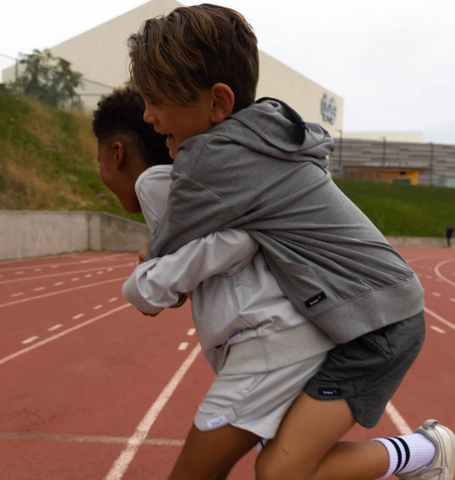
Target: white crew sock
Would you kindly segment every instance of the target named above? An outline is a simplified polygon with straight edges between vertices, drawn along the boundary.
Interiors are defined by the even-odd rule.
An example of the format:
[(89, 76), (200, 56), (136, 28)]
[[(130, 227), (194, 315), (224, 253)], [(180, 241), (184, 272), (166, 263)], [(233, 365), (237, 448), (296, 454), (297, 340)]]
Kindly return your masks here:
[(386, 478), (393, 474), (405, 474), (416, 470), (424, 466), (428, 466), (434, 458), (436, 451), (434, 444), (423, 435), (416, 433), (399, 437), (377, 438), (372, 441), (377, 441), (383, 444), (389, 453), (389, 468), (385, 475), (380, 478)]

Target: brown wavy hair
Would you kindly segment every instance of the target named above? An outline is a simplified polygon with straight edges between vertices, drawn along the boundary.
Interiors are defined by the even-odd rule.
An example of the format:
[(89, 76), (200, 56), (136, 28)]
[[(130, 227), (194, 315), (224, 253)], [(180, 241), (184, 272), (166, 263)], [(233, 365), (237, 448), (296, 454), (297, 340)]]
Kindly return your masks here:
[(232, 9), (209, 4), (177, 8), (168, 15), (154, 18), (146, 21), (138, 33), (130, 36), (128, 40), (130, 59), (130, 72), (133, 83), (144, 97), (158, 107), (167, 101), (184, 106), (190, 106), (196, 103), (202, 91), (210, 88), (217, 83), (224, 83), (232, 89), (235, 97), (234, 112), (246, 107), (254, 102), (259, 74), (259, 58), (256, 37), (252, 28), (242, 15)]

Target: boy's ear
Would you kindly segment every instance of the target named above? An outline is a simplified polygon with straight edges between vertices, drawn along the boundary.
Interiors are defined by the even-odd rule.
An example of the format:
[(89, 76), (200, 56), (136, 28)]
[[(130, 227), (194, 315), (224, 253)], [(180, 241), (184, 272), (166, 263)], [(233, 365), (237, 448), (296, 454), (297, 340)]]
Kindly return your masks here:
[(113, 151), (115, 164), (116, 168), (121, 168), (123, 165), (125, 158), (125, 151), (123, 143), (119, 141), (115, 141), (112, 145), (112, 149)]
[(233, 92), (231, 88), (227, 85), (223, 83), (217, 83), (212, 87), (210, 91), (211, 101), (211, 121), (215, 124), (221, 123), (223, 121), (232, 113), (234, 107), (235, 97)]

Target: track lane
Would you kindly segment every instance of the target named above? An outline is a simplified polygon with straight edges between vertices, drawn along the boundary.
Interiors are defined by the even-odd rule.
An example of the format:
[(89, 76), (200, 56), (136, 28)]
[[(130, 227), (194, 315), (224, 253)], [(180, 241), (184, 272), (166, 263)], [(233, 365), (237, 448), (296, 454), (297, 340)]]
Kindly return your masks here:
[[(154, 319), (144, 317), (131, 309), (82, 329), (11, 362), (5, 370), (0, 364), (0, 379), (11, 394), (7, 399), (0, 391), (0, 423), (23, 432), (104, 436), (129, 439), (164, 387), (197, 342), (196, 336), (186, 335), (192, 326), (187, 304), (183, 310), (171, 311)], [(455, 424), (455, 415), (451, 410), (455, 397), (451, 372), (453, 363), (452, 332), (427, 314), (427, 341), (421, 354), (394, 398), (393, 403), (413, 430), (427, 418), (438, 417), (453, 428)], [(123, 476), (127, 480), (142, 478), (165, 480), (180, 450), (179, 443), (186, 435), (198, 406), (213, 378), (213, 374), (200, 354), (150, 429), (148, 441), (177, 440), (177, 445), (144, 445), (139, 448)], [(45, 459), (48, 480), (63, 480), (78, 478), (79, 466), (74, 460), (81, 447), (73, 442), (4, 439), (0, 438), (0, 473), (7, 464), (8, 478), (40, 478), (43, 469), (30, 463), (28, 471), (17, 460), (22, 454), (20, 445), (27, 443), (28, 458), (39, 455)], [(402, 253), (419, 274), (424, 287), (428, 307), (450, 321), (455, 303), (449, 300), (455, 296), (455, 288), (442, 281), (437, 281), (436, 264), (451, 259), (450, 251), (439, 249), (403, 249)], [(107, 444), (91, 443), (91, 452), (100, 452), (99, 462), (95, 467), (90, 454), (78, 460), (89, 466), (83, 478), (102, 480), (122, 451), (124, 444)], [(385, 414), (377, 427), (371, 431), (357, 427), (347, 435), (346, 440), (367, 440), (377, 436), (396, 435), (400, 432)], [(74, 293), (50, 297), (45, 305), (50, 325), (71, 304)], [(236, 467), (229, 478), (233, 480), (254, 480), (252, 465), (256, 454), (253, 450)], [(100, 287), (97, 293), (76, 298), (76, 305), (105, 303), (99, 298), (119, 297), (118, 303), (125, 301), (106, 286), (105, 294)], [(447, 262), (440, 267), (441, 274), (455, 280), (455, 262)], [(430, 329), (433, 324), (447, 330), (444, 335)], [(8, 405), (6, 418), (1, 416), (3, 405)], [(186, 350), (178, 351), (181, 342), (189, 344)], [(45, 452), (52, 450), (56, 455), (54, 461)], [(153, 321), (144, 327), (144, 319)], [(442, 297), (429, 296), (434, 291)], [(125, 340), (125, 346), (119, 341), (119, 337)], [(50, 307), (58, 302), (59, 308)], [(2, 456), (7, 451), (9, 458)]]

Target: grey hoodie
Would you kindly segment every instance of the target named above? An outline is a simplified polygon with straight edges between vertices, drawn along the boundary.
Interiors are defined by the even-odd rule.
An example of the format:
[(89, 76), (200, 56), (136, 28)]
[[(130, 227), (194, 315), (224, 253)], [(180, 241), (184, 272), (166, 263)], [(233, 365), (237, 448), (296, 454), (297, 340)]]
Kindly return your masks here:
[(327, 169), (327, 155), (332, 152), (335, 143), (320, 125), (303, 122), (299, 115), (286, 104), (274, 99), (263, 99), (231, 116), (205, 134), (190, 138), (181, 145), (174, 166), (167, 211), (163, 221), (152, 237), (147, 254), (147, 259), (173, 252), (190, 241), (218, 230), (230, 228), (244, 229), (259, 243), (269, 266), (281, 288), (300, 312), (324, 331), (337, 343), (345, 343), (361, 335), (415, 315), (423, 309), (423, 290), (417, 277), (403, 258), (395, 251), (371, 222), (334, 184)]

